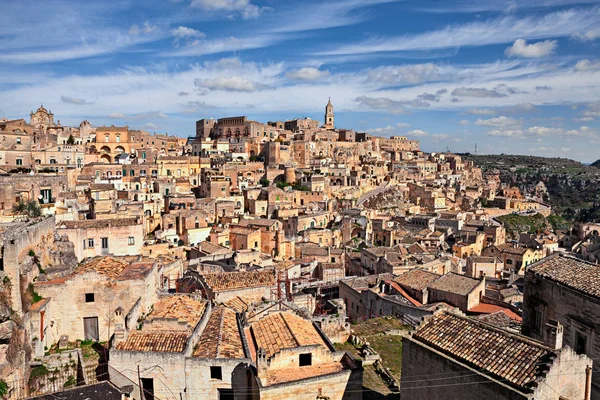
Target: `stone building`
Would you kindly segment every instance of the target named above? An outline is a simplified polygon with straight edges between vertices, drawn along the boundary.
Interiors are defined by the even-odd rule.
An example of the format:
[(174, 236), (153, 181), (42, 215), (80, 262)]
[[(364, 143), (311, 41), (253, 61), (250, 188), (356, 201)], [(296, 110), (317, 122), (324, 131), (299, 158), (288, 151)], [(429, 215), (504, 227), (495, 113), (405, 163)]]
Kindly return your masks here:
[(443, 311), (426, 318), (419, 327), (402, 341), (403, 354), (402, 358), (401, 395), (403, 400), (420, 399), (479, 399), (483, 400), (506, 399), (589, 399), (592, 360), (584, 355), (579, 355), (569, 348), (556, 346), (560, 340), (560, 327), (554, 327), (553, 345), (547, 345), (467, 317)]
[(38, 132), (43, 133), (49, 128), (55, 127), (56, 125), (54, 121), (54, 114), (50, 111), (46, 110), (42, 104), (36, 111), (34, 114), (33, 110), (30, 114), (30, 124), (36, 128)]
[[(523, 317), (522, 332), (526, 335), (537, 339), (544, 340), (546, 336), (546, 326), (553, 321), (557, 321), (564, 326), (563, 341), (564, 345), (573, 348), (577, 354), (585, 354), (596, 361), (600, 356), (600, 339), (597, 334), (600, 330), (600, 284), (597, 279), (600, 274), (600, 266), (572, 257), (556, 253), (529, 266), (525, 274), (523, 306)], [(593, 398), (600, 398), (600, 363), (594, 363), (593, 382)]]
[(335, 128), (335, 124), (333, 106), (330, 100), (330, 98), (325, 108), (324, 123), (323, 128), (328, 129), (333, 129)]
[(46, 319), (51, 322), (51, 328), (46, 331), (48, 344), (52, 344), (65, 334), (71, 340), (79, 339), (108, 341), (115, 331), (116, 323), (122, 313), (127, 313), (135, 306), (145, 313), (154, 304), (161, 282), (162, 264), (157, 260), (143, 260), (108, 257), (96, 257), (78, 265), (71, 274), (44, 281), (39, 280), (35, 285), (35, 290), (44, 298), (50, 298)]
[(69, 221), (63, 221), (58, 224), (57, 231), (62, 235), (66, 235), (75, 246), (75, 253), (78, 260), (101, 255), (114, 255), (118, 256), (129, 255), (139, 255), (144, 242), (144, 226), (139, 218), (119, 218), (117, 219), (85, 220)]

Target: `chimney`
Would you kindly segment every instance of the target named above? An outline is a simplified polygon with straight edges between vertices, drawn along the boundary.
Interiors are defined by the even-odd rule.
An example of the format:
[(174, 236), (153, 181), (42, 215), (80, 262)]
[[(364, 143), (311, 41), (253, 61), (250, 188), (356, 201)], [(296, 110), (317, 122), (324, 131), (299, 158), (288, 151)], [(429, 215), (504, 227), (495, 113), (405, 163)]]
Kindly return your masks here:
[(549, 322), (545, 324), (544, 335), (544, 343), (549, 347), (553, 349), (558, 349), (562, 348), (563, 342), (563, 326), (558, 321), (554, 320), (549, 320)]

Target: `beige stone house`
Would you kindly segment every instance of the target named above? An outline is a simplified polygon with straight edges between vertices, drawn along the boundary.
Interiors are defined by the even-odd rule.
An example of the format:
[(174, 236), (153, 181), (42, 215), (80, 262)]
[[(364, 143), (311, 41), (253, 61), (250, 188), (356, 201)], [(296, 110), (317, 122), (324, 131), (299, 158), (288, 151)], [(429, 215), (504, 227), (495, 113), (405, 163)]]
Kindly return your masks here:
[(424, 322), (408, 336), (403, 337), (402, 352), (401, 396), (403, 400), (422, 399), (473, 399), (477, 400), (514, 399), (590, 399), (591, 370), (592, 360), (584, 355), (579, 355), (569, 348), (556, 346), (562, 327), (554, 327), (553, 345), (545, 344), (467, 317), (444, 311), (425, 318)]
[(51, 300), (46, 307), (45, 319), (50, 322), (51, 328), (47, 333), (47, 345), (51, 345), (63, 335), (68, 336), (69, 340), (84, 339), (108, 341), (115, 330), (115, 324), (119, 317), (118, 313), (127, 313), (134, 307), (145, 313), (154, 302), (161, 286), (162, 264), (157, 260), (140, 260), (136, 258), (96, 257), (79, 264), (71, 274), (46, 281), (37, 281), (34, 288), (42, 297)]
[(119, 219), (87, 220), (67, 221), (60, 222), (57, 226), (57, 231), (62, 235), (66, 235), (70, 241), (74, 243), (76, 256), (80, 260), (90, 257), (105, 255), (111, 255), (120, 256), (141, 254), (141, 250), (144, 242), (144, 226), (139, 218), (121, 218)]

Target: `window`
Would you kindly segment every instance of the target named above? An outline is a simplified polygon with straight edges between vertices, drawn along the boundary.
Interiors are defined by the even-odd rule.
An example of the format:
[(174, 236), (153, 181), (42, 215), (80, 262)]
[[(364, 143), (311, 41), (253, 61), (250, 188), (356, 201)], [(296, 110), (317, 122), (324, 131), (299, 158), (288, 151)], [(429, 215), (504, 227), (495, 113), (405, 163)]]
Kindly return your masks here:
[(587, 352), (587, 336), (583, 334), (580, 332), (576, 331), (575, 334), (574, 348), (577, 354), (586, 354)]
[(94, 293), (86, 293), (85, 296), (85, 302), (88, 303), (93, 303), (95, 299), (94, 297)]
[(92, 237), (91, 239), (87, 239), (87, 244), (88, 248), (93, 248), (94, 246), (94, 240)]
[(254, 247), (257, 248), (258, 247), (258, 243), (256, 240), (254, 243)]
[(120, 136), (118, 133), (116, 136), (116, 142), (120, 142)]
[(22, 166), (23, 164), (23, 159), (21, 158), (17, 158), (16, 161), (16, 165)]
[(16, 143), (19, 144), (21, 144), (21, 138), (19, 137), (16, 138)]
[(128, 240), (128, 245), (134, 245), (135, 243), (135, 238), (133, 237), (129, 237)]
[(105, 142), (109, 142), (109, 134), (105, 134)]
[(154, 389), (153, 378), (141, 378), (142, 389), (143, 391), (143, 396), (144, 400), (154, 400)]
[(103, 237), (102, 239), (101, 237), (101, 243), (102, 249), (108, 249), (108, 239), (107, 237)]
[(305, 366), (311, 366), (312, 364), (312, 354), (310, 353), (304, 353), (299, 355), (299, 365), (300, 367)]
[(146, 157), (146, 152), (142, 152), (142, 159), (144, 159), (145, 161)]
[(513, 264), (513, 260), (511, 259), (507, 259), (506, 262), (507, 265), (511, 265)]
[(210, 375), (211, 379), (222, 380), (222, 368), (219, 366), (211, 366), (210, 369)]

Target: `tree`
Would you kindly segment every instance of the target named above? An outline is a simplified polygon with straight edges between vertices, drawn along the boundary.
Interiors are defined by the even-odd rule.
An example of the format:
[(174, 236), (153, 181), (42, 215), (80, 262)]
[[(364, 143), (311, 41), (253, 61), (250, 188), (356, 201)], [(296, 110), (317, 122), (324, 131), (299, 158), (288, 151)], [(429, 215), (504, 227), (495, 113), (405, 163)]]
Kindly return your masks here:
[(70, 134), (68, 139), (66, 143), (69, 145), (73, 145), (75, 144), (75, 140), (72, 134)]
[(17, 204), (13, 205), (12, 212), (17, 215), (26, 215), (32, 218), (40, 217), (42, 215), (42, 211), (39, 203), (35, 200), (29, 200), (25, 202), (21, 199)]
[(25, 202), (21, 199), (20, 199), (18, 203), (13, 205), (12, 210), (13, 213), (19, 215), (23, 214), (26, 212), (27, 208), (27, 206)]

